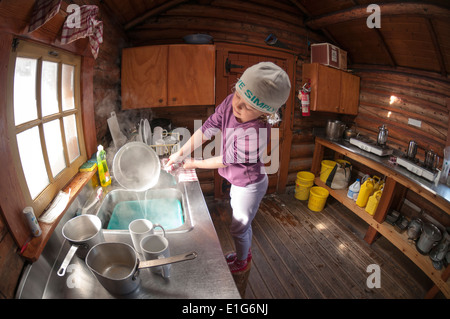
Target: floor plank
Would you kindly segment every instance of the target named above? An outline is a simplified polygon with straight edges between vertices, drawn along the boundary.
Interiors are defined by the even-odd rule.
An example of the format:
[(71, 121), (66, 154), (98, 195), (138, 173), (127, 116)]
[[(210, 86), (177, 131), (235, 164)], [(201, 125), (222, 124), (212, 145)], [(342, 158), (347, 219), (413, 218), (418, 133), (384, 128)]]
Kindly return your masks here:
[[(298, 201), (289, 190), (286, 194), (274, 195), (266, 195), (252, 224), (253, 234), (252, 251), (253, 259), (245, 299), (269, 299), (273, 298), (308, 299), (406, 299), (423, 298), (428, 289), (433, 285), (423, 272), (382, 236), (369, 246), (363, 239), (368, 225), (344, 206), (332, 198), (328, 199), (325, 209), (321, 212), (312, 212), (307, 207), (307, 202)], [(231, 208), (227, 200), (217, 201), (208, 197), (206, 201), (224, 253), (234, 249), (234, 243), (229, 231), (231, 220)], [(367, 278), (371, 273), (367, 272), (367, 267), (372, 264), (380, 265), (381, 273), (381, 288), (367, 288)]]

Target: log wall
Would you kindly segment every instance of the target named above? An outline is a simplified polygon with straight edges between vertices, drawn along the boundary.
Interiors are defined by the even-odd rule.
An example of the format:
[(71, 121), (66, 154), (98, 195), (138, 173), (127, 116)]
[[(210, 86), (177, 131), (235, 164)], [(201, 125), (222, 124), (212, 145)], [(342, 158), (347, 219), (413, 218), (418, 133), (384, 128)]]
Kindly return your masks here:
[[(376, 139), (378, 128), (381, 124), (386, 124), (389, 130), (388, 145), (404, 152), (407, 148), (410, 140), (415, 140), (418, 144), (417, 158), (423, 161), (426, 150), (431, 149), (438, 153), (442, 160), (444, 147), (447, 145), (449, 124), (449, 107), (448, 103), (450, 88), (450, 81), (437, 74), (407, 69), (393, 70), (385, 68), (365, 68), (361, 66), (356, 66), (355, 71), (361, 78), (360, 102), (359, 113), (355, 119), (359, 131)], [(410, 119), (421, 121), (421, 128), (409, 124)]]

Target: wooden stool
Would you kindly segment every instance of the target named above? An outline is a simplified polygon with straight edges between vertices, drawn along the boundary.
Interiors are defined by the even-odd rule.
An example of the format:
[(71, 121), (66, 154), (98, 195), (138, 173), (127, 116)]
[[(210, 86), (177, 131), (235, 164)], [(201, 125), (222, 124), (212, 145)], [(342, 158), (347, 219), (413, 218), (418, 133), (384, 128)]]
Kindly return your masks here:
[(245, 293), (248, 281), (248, 279), (250, 272), (252, 262), (250, 261), (247, 268), (243, 271), (234, 273), (232, 275), (241, 297), (241, 298), (245, 298)]

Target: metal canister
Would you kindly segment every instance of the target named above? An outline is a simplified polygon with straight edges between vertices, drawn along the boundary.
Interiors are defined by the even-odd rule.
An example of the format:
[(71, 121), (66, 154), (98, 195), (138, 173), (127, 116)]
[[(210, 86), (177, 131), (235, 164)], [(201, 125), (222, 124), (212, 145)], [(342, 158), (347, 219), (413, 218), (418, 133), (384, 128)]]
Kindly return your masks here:
[(40, 227), (36, 217), (35, 216), (34, 211), (32, 207), (25, 207), (23, 210), (23, 214), (24, 214), (27, 220), (31, 231), (33, 235), (33, 236), (38, 237), (42, 234), (42, 231)]

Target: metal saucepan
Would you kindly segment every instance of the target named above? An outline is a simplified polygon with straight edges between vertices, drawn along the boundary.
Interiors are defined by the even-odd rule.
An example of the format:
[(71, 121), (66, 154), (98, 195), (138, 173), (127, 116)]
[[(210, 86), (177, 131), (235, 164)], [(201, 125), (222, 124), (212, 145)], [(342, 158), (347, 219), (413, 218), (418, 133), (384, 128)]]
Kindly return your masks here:
[(113, 294), (123, 295), (130, 293), (136, 289), (140, 285), (139, 269), (159, 266), (194, 259), (197, 257), (197, 253), (193, 252), (160, 259), (144, 261), (139, 261), (136, 251), (129, 244), (118, 242), (103, 242), (91, 248), (86, 257), (86, 264), (102, 285), (106, 289)]
[(60, 267), (57, 273), (60, 276), (64, 276), (67, 267), (75, 254), (80, 258), (84, 259), (91, 248), (97, 244), (105, 241), (103, 235), (101, 219), (95, 215), (86, 214), (75, 217), (66, 222), (62, 230), (63, 235), (72, 245)]

